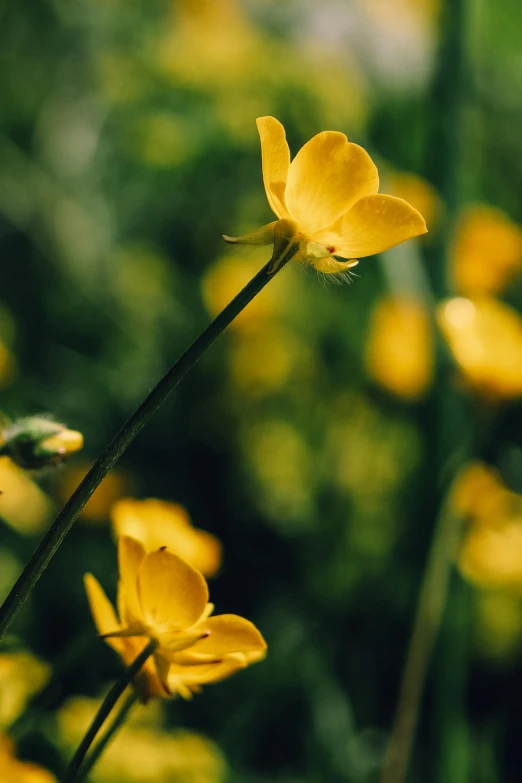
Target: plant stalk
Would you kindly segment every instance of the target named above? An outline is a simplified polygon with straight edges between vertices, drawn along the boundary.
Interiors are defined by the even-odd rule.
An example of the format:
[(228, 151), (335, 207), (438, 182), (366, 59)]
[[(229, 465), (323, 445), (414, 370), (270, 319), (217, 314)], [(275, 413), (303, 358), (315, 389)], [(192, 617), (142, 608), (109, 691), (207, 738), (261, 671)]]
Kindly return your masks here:
[(24, 604), (28, 596), (92, 494), (152, 416), (183, 378), (209, 347), (234, 319), (284, 266), (295, 252), (292, 239), (279, 244), (278, 251), (271, 259), (224, 309), (176, 362), (125, 423), (103, 452), (75, 491), (45, 535), (4, 602), (0, 609), (0, 641)]
[(146, 661), (154, 652), (157, 647), (157, 641), (152, 639), (126, 670), (122, 676), (113, 686), (105, 698), (72, 759), (65, 776), (63, 783), (77, 783), (79, 774), (86, 755), (100, 729), (118, 700)]
[(125, 722), (129, 713), (138, 699), (136, 692), (131, 692), (125, 701), (109, 727), (106, 730), (99, 740), (90, 754), (81, 766), (75, 778), (75, 783), (82, 783), (108, 746), (113, 739), (115, 735)]

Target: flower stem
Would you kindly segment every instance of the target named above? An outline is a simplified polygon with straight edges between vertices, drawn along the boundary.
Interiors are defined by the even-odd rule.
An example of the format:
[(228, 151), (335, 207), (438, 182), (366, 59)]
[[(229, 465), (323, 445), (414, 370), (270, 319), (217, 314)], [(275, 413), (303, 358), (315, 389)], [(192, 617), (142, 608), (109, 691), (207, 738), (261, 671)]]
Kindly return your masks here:
[(387, 747), (381, 779), (381, 783), (403, 783), (406, 777), (428, 668), (445, 609), (452, 566), (457, 550), (462, 527), (451, 509), (451, 492), (437, 520), (416, 612), (416, 616), (407, 654), (401, 683), (397, 708)]
[(78, 772), (75, 779), (75, 783), (82, 783), (114, 737), (116, 733), (124, 723), (129, 713), (138, 699), (137, 695), (133, 690), (129, 695), (125, 701), (111, 724), (100, 738), (90, 755), (85, 760)]
[(108, 445), (80, 484), (47, 532), (4, 602), (0, 609), (0, 640), (2, 638), (55, 553), (90, 497), (130, 444), (169, 395), (212, 343), (292, 257), (291, 246), (289, 241), (274, 260), (274, 256), (224, 309), (176, 362), (130, 417)]
[(113, 708), (127, 687), (146, 661), (155, 651), (158, 643), (152, 639), (149, 643), (126, 670), (122, 676), (113, 686), (105, 698), (89, 728), (81, 742), (69, 766), (64, 779), (64, 783), (76, 783), (84, 759), (98, 732)]

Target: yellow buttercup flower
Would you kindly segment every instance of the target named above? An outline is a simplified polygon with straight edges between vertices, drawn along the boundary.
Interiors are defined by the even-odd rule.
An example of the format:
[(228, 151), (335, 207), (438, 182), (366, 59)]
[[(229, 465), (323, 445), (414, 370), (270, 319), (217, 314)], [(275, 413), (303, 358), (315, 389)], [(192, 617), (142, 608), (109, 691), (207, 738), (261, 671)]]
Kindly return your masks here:
[(51, 668), (26, 650), (0, 653), (0, 727), (7, 727), (22, 714), (30, 698), (46, 684), (51, 674)]
[(486, 297), (474, 300), (457, 297), (444, 302), (438, 307), (437, 316), (439, 325), (462, 375), (471, 388), (487, 399), (512, 399), (522, 395), (522, 319), (518, 313), (500, 301)]
[(465, 578), (476, 585), (487, 588), (508, 588), (522, 594), (522, 518), (514, 518), (496, 522), (497, 525), (486, 526), (482, 525), (474, 526), (466, 533), (459, 555), (459, 569)]
[(498, 470), (483, 463), (474, 461), (466, 464), (460, 471), (453, 483), (451, 500), (453, 509), (458, 516), (463, 517), (475, 524), (482, 523), (489, 525), (496, 525), (499, 520), (514, 516), (522, 516), (522, 497), (508, 488)]
[(344, 272), (358, 263), (355, 259), (379, 253), (413, 237), (426, 233), (426, 224), (421, 214), (401, 198), (378, 194), (379, 178), (376, 166), (363, 148), (348, 141), (343, 132), (322, 131), (303, 146), (292, 162), (283, 126), (278, 120), (269, 116), (257, 119), (261, 143), (263, 176), (267, 199), (278, 220), (244, 237), (224, 237), (227, 242), (257, 245), (274, 243), (274, 264), (281, 262), (281, 249), (285, 246), (285, 257), (312, 264), (318, 271), (326, 273)]
[(377, 304), (372, 316), (365, 356), (368, 373), (376, 382), (393, 393), (407, 400), (416, 400), (424, 394), (431, 384), (433, 373), (433, 343), (431, 326), (428, 312), (422, 302), (414, 298), (402, 296), (382, 298)]
[(56, 778), (50, 772), (35, 764), (17, 759), (14, 753), (13, 745), (9, 738), (4, 735), (0, 735), (0, 777), (1, 783), (56, 783)]
[(187, 511), (179, 504), (156, 499), (136, 500), (132, 498), (122, 498), (112, 505), (111, 516), (116, 536), (127, 535), (140, 541), (149, 552), (165, 545), (170, 551), (174, 552), (207, 577), (215, 575), (220, 568), (222, 555), (220, 542), (216, 537), (207, 532), (193, 527)]
[(486, 205), (474, 205), (468, 207), (459, 218), (450, 257), (450, 266), (454, 285), (459, 292), (467, 296), (473, 296), (500, 293), (509, 283), (514, 276), (522, 271), (522, 230), (501, 211)]
[(117, 601), (119, 618), (96, 579), (90, 574), (86, 575), (85, 582), (92, 613), (99, 633), (121, 655), (127, 666), (152, 639), (158, 644), (153, 661), (147, 661), (136, 681), (137, 690), (144, 701), (153, 696), (166, 696), (176, 693), (187, 696), (204, 682), (215, 681), (260, 658), (266, 649), (266, 643), (256, 627), (248, 621), (236, 615), (211, 616), (214, 606), (208, 603), (208, 587), (201, 573), (164, 547), (148, 554), (142, 544), (129, 536), (121, 536), (118, 541), (118, 552), (120, 576)]

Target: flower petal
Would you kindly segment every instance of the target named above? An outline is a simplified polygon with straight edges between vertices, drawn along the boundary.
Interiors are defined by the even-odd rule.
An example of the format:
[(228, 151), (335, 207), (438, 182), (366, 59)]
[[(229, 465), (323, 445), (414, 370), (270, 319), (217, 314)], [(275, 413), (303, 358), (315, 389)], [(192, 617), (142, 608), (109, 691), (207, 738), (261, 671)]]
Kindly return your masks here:
[[(382, 252), (406, 240), (427, 232), (425, 221), (421, 214), (404, 200), (387, 195), (375, 194), (360, 199), (342, 218), (340, 229), (339, 246), (335, 246), (335, 253), (347, 257), (363, 257)], [(324, 238), (316, 234), (314, 241), (319, 242)], [(330, 236), (330, 232), (325, 232), (325, 237)]]
[(221, 662), (196, 665), (183, 665), (171, 664), (169, 669), (168, 682), (169, 689), (173, 692), (179, 691), (179, 684), (181, 683), (186, 686), (200, 685), (222, 680), (248, 665), (245, 656), (237, 655), (231, 655)]
[(349, 143), (345, 134), (333, 131), (325, 131), (316, 135), (302, 147), (291, 164), (288, 176), (285, 196), (287, 207), (291, 217), (308, 236), (331, 225), (357, 201), (364, 196), (377, 193), (379, 184), (377, 168), (366, 151), (358, 145)]
[(289, 217), (285, 201), (285, 190), (290, 164), (290, 153), (283, 125), (276, 118), (269, 116), (257, 118), (256, 122), (261, 143), (263, 179), (267, 198), (270, 206), (278, 218)]
[(138, 578), (141, 605), (145, 621), (153, 628), (157, 628), (162, 631), (170, 630), (183, 630), (195, 624), (203, 613), (208, 601), (208, 587), (201, 573), (173, 553), (163, 548), (147, 555), (139, 567)]
[(97, 631), (100, 635), (120, 631), (120, 625), (117, 619), (116, 614), (112, 605), (108, 599), (103, 589), (96, 578), (92, 574), (88, 573), (84, 575), (84, 582), (91, 611)]
[(190, 663), (192, 658), (196, 661), (199, 656), (210, 656), (218, 658), (231, 653), (261, 652), (266, 650), (267, 645), (261, 634), (254, 624), (240, 616), (232, 615), (218, 615), (199, 622), (197, 627), (210, 632), (209, 636), (200, 641), (188, 650), (175, 656), (175, 660)]
[(350, 269), (358, 264), (358, 260), (353, 259), (342, 262), (337, 261), (336, 259), (330, 256), (322, 259), (317, 259), (314, 263), (314, 267), (320, 272), (326, 274), (334, 274), (345, 273)]
[(126, 625), (132, 626), (143, 619), (138, 592), (138, 570), (146, 555), (146, 551), (140, 542), (129, 536), (122, 535), (118, 539), (118, 556), (120, 579), (118, 591), (118, 605), (121, 622)]

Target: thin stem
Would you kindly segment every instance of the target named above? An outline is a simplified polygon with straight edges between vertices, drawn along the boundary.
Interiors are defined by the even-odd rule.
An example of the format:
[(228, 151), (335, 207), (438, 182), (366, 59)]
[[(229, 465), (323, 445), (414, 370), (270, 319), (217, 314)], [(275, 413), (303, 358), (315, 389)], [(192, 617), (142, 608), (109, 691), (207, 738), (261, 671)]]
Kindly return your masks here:
[(100, 738), (91, 753), (86, 759), (80, 768), (76, 777), (75, 783), (82, 783), (114, 737), (117, 732), (125, 722), (129, 713), (138, 699), (137, 695), (133, 690), (124, 702), (122, 706), (112, 722)]
[(98, 732), (118, 700), (146, 661), (155, 651), (157, 644), (156, 640), (152, 640), (137, 657), (111, 689), (104, 700), (72, 759), (64, 779), (64, 783), (76, 783), (78, 774), (87, 753)]
[(20, 610), (28, 596), (90, 497), (130, 444), (177, 385), (214, 341), (246, 306), (284, 266), (292, 256), (292, 245), (288, 242), (276, 259), (279, 265), (275, 266), (273, 257), (214, 320), (177, 361), (149, 394), (108, 445), (80, 484), (47, 532), (0, 609), (0, 641)]
[(442, 620), (446, 603), (453, 559), (457, 549), (460, 532), (460, 526), (450, 507), (451, 493), (450, 498), (443, 507), (436, 524), (418, 603), (413, 630), (408, 649), (401, 683), (397, 708), (387, 747), (381, 783), (403, 783), (407, 773), (427, 671)]

